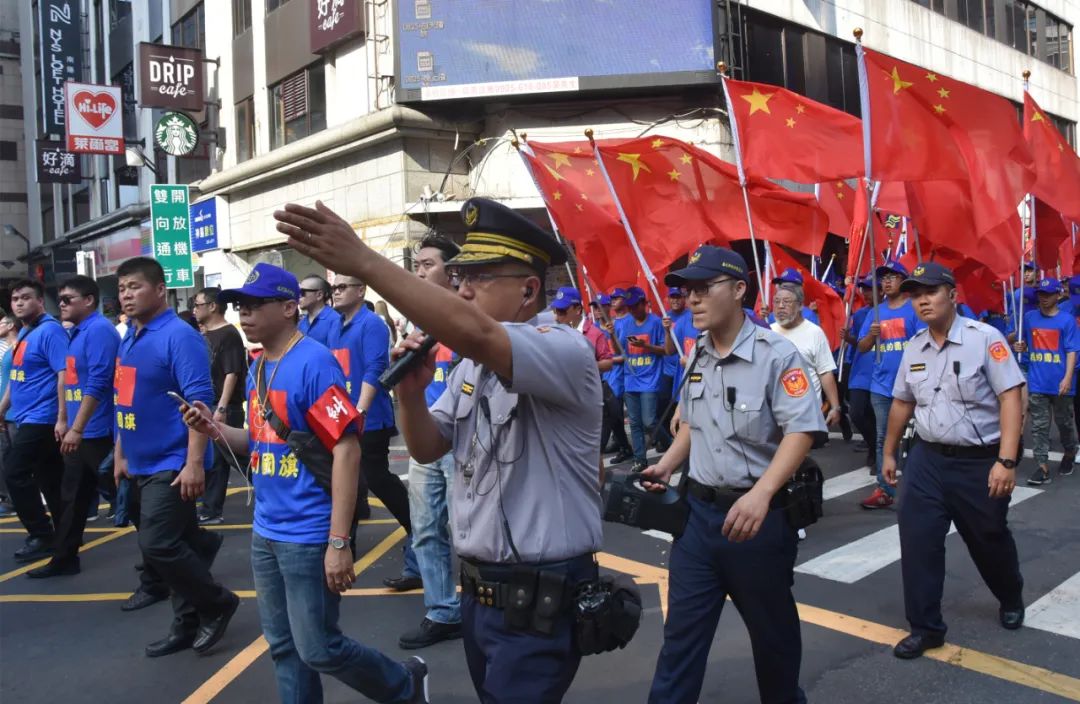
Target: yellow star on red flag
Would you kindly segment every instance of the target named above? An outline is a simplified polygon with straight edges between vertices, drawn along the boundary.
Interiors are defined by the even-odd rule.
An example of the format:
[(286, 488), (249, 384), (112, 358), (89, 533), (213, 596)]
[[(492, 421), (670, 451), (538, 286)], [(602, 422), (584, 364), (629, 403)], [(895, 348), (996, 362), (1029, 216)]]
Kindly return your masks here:
[(647, 173), (651, 173), (651, 169), (644, 163), (640, 161), (641, 154), (636, 153), (619, 153), (617, 160), (629, 164), (633, 170), (633, 179), (635, 182), (641, 170), (643, 170)]
[(667, 174), (672, 182), (676, 181), (680, 178), (681, 174), (677, 169), (674, 168)]
[(767, 114), (771, 114), (768, 104), (769, 99), (773, 97), (774, 93), (761, 93), (756, 86), (750, 95), (742, 95), (741, 98), (750, 104), (750, 116), (759, 111), (763, 111)]
[(909, 88), (914, 84), (910, 81), (906, 81), (901, 78), (898, 72), (898, 68), (894, 66), (890, 77), (893, 82), (893, 90), (894, 94), (898, 94), (903, 89)]
[(561, 166), (571, 167), (570, 157), (566, 154), (557, 152), (550, 155), (555, 165), (556, 172)]

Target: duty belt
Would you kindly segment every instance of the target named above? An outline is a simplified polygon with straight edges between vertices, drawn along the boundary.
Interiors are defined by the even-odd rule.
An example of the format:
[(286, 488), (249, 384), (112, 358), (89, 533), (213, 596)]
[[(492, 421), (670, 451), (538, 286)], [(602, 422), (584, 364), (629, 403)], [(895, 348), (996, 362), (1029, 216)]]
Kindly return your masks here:
[[(718, 487), (709, 486), (688, 477), (686, 481), (689, 494), (700, 500), (714, 505), (721, 510), (728, 510), (740, 498), (747, 493), (749, 489)], [(784, 508), (784, 499), (781, 492), (777, 492), (770, 501), (770, 509)]]
[[(460, 576), (463, 593), (473, 596), (481, 604), (498, 609), (504, 609), (510, 602), (510, 591), (515, 571), (530, 570), (537, 574), (542, 571), (566, 574), (577, 569), (584, 569), (596, 563), (592, 553), (587, 553), (570, 559), (556, 562), (513, 564), (502, 564), (475, 562), (462, 557)], [(571, 591), (576, 585), (567, 579), (567, 586)]]
[(916, 436), (916, 440), (931, 450), (943, 456), (959, 459), (987, 459), (999, 457), (1000, 452), (1000, 444), (996, 443), (989, 445), (968, 446), (952, 445), (927, 441)]

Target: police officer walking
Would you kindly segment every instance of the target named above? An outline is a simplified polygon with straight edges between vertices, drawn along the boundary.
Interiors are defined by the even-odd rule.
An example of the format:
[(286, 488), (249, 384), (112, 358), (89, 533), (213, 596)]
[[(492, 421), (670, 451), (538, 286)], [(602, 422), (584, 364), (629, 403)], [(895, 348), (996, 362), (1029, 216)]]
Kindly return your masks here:
[[(429, 411), (423, 393), (434, 375), (434, 351), (397, 386), (402, 428), (410, 454), (417, 462), (433, 462), (451, 450), (455, 460), (451, 506), (454, 545), (462, 561), (462, 627), (467, 664), (481, 702), (560, 702), (569, 687), (582, 658), (574, 643), (571, 596), (576, 585), (598, 575), (594, 555), (602, 540), (600, 494), (596, 476), (601, 422), (601, 386), (593, 349), (585, 337), (567, 325), (537, 327), (531, 322), (544, 306), (544, 283), (547, 266), (565, 263), (566, 253), (552, 237), (522, 216), (494, 201), (475, 197), (462, 206), (467, 235), (462, 252), (445, 264), (458, 293), (421, 280), (368, 248), (347, 223), (320, 203), (316, 210), (292, 204), (275, 214), (279, 229), (300, 252), (366, 282), (411, 321), (464, 358), (449, 376), (448, 388)], [(404, 349), (419, 347), (416, 334), (403, 343)]]
[(919, 264), (900, 288), (909, 293), (918, 317), (929, 326), (912, 337), (904, 351), (894, 388), (884, 448), (883, 476), (891, 485), (897, 485), (896, 452), (903, 430), (914, 413), (917, 438), (904, 466), (903, 492), (898, 516), (906, 616), (912, 632), (895, 646), (894, 655), (907, 660), (943, 644), (946, 628), (941, 612), (945, 567), (945, 540), (951, 523), (955, 524), (984, 580), (1000, 603), (999, 618), (1004, 629), (1018, 629), (1023, 622), (1022, 580), (1015, 543), (1007, 524), (1008, 505), (1016, 482), (1015, 471), (1020, 442), (1023, 376), (1001, 333), (989, 325), (956, 315), (955, 275), (946, 267), (931, 262)]
[[(667, 275), (665, 283), (685, 288), (695, 327), (703, 331), (687, 363), (678, 433), (669, 451), (642, 475), (665, 481), (689, 458), (688, 497), (690, 510), (685, 532), (674, 543), (671, 556), (668, 616), (649, 701), (656, 703), (697, 702), (701, 693), (709, 650), (726, 598), (729, 594), (749, 630), (761, 702), (773, 703), (807, 701), (798, 683), (801, 658), (800, 624), (791, 590), (798, 540), (783, 512), (784, 486), (802, 463), (816, 438), (827, 430), (806, 364), (793, 344), (775, 332), (755, 325), (742, 310), (748, 279), (746, 261), (730, 249), (702, 245), (690, 258), (688, 267)], [(660, 486), (645, 482), (648, 489)]]

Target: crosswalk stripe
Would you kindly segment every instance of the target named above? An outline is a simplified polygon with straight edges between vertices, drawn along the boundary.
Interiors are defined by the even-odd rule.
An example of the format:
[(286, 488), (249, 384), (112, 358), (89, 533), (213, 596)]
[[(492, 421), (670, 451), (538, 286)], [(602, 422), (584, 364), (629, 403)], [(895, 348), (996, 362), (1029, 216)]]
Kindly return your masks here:
[[(838, 582), (850, 584), (858, 581), (900, 559), (901, 554), (898, 525), (891, 525), (861, 538), (845, 544), (797, 566), (794, 571)], [(1025, 487), (1015, 487), (1011, 507), (1041, 493), (1041, 490)], [(950, 525), (949, 534), (956, 532), (955, 525)]]
[(1057, 634), (1080, 639), (1080, 587), (1080, 573), (1077, 573), (1027, 608), (1025, 620), (1025, 626)]

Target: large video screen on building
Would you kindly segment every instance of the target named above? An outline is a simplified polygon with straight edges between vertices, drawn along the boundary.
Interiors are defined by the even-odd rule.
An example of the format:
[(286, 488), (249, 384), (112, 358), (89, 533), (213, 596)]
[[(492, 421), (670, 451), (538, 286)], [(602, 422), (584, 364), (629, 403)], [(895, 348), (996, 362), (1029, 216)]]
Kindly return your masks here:
[(707, 0), (397, 0), (395, 8), (398, 98), (402, 102), (583, 91), (603, 89), (716, 83), (713, 1)]

